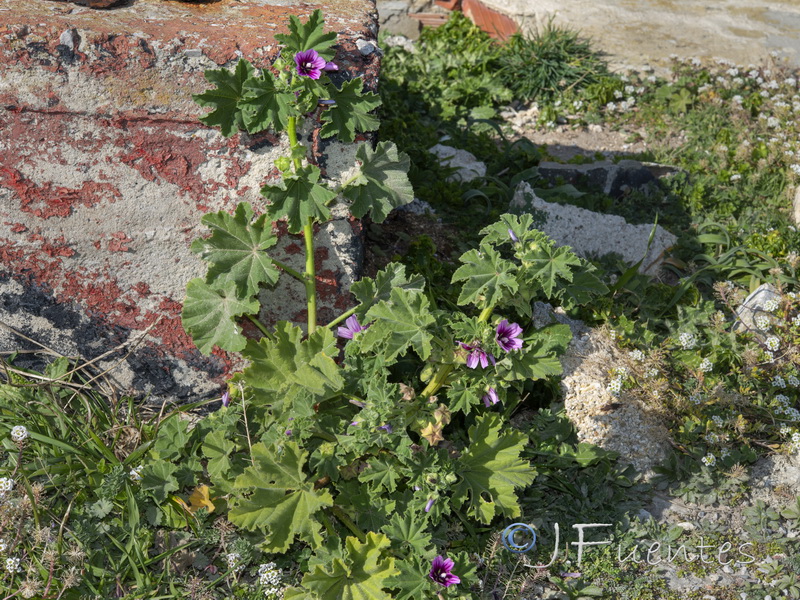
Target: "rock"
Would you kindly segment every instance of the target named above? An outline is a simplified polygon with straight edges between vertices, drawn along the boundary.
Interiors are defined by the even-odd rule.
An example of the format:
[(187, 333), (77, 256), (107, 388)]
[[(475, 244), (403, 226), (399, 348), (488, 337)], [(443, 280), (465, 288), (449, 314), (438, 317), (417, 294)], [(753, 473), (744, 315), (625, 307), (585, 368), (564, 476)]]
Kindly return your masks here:
[(477, 178), (485, 176), (486, 172), (486, 165), (477, 159), (474, 155), (467, 151), (440, 144), (437, 144), (428, 150), (436, 156), (443, 165), (453, 167), (459, 170), (448, 177), (448, 181), (470, 182)]
[(381, 30), (399, 36), (403, 36), (410, 39), (418, 39), (422, 25), (420, 21), (409, 17), (409, 13), (416, 10), (410, 1), (397, 0), (393, 1), (378, 0), (377, 5), (380, 21), (380, 26)]
[(436, 214), (435, 209), (427, 202), (418, 198), (414, 198), (412, 202), (408, 204), (400, 206), (393, 210), (401, 212), (408, 212), (416, 215), (427, 214)]
[(402, 47), (406, 51), (410, 53), (416, 52), (416, 48), (412, 39), (403, 35), (391, 35), (384, 38), (384, 45), (388, 47)]
[(614, 215), (605, 215), (577, 207), (547, 202), (537, 196), (528, 183), (524, 182), (518, 186), (510, 206), (512, 212), (540, 212), (545, 214), (545, 222), (538, 227), (560, 245), (570, 245), (577, 254), (584, 257), (596, 257), (611, 253), (618, 253), (628, 265), (633, 265), (643, 259), (638, 272), (650, 275), (657, 274), (666, 253), (676, 242), (676, 237), (658, 225), (652, 242), (648, 250), (648, 242), (653, 226), (648, 224), (638, 225), (629, 225), (624, 218)]
[(800, 225), (800, 186), (795, 191), (792, 204), (792, 214), (794, 223)]
[(375, 52), (379, 55), (383, 54), (375, 43), (367, 40), (362, 39), (358, 39), (356, 42), (356, 46), (359, 51), (362, 55), (367, 56)]
[(91, 8), (109, 8), (123, 3), (126, 0), (57, 0), (60, 1), (66, 1), (77, 4), (90, 7)]
[(737, 321), (734, 327), (734, 331), (740, 331), (744, 329), (758, 330), (755, 324), (755, 319), (758, 314), (770, 315), (773, 313), (764, 308), (772, 302), (780, 302), (780, 294), (771, 284), (765, 283), (760, 286), (750, 294), (736, 311)]

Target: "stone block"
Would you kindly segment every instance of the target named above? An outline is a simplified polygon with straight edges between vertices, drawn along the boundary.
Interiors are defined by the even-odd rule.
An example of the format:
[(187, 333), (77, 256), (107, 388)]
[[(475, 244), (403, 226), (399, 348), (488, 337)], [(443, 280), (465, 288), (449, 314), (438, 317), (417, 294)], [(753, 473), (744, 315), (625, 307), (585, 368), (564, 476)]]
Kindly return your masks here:
[[(200, 355), (180, 324), (180, 312), (187, 280), (203, 274), (204, 266), (189, 250), (190, 241), (204, 233), (199, 218), (208, 211), (232, 210), (240, 200), (263, 206), (259, 190), (264, 183), (278, 181), (273, 159), (286, 151), (278, 137), (266, 133), (255, 136), (240, 134), (227, 139), (197, 120), (208, 111), (194, 104), (192, 94), (205, 90), (204, 69), (232, 66), (242, 56), (258, 67), (268, 65), (279, 49), (273, 35), (286, 32), (290, 13), (304, 20), (318, 7), (326, 14), (326, 28), (339, 34), (336, 58), (342, 79), (363, 75), (368, 87), (376, 88), (379, 55), (358, 52), (356, 40), (376, 40), (377, 18), (373, 0), (344, 0), (319, 6), (274, 0), (223, 0), (207, 3), (136, 0), (104, 11), (51, 0), (2, 0), (0, 14), (0, 322), (60, 353), (98, 360), (122, 393), (149, 394), (152, 399), (192, 399), (215, 392), (235, 365), (235, 358), (219, 351), (208, 358)], [(348, 289), (360, 269), (359, 225), (340, 210), (335, 221), (318, 231), (316, 260), (321, 298), (320, 319), (330, 318), (350, 304)], [(314, 148), (329, 177), (337, 178), (354, 165), (355, 146), (320, 142), (314, 122), (307, 121), (301, 137)], [(284, 280), (270, 299), (267, 322), (285, 318), (305, 321), (304, 291)], [(302, 238), (288, 235), (280, 223), (274, 226), (283, 236), (276, 256), (302, 270)], [(7, 329), (0, 330), (0, 352), (28, 348), (28, 344)]]
[(676, 242), (676, 236), (658, 225), (652, 242), (648, 250), (648, 242), (653, 226), (649, 224), (635, 225), (629, 224), (622, 216), (602, 214), (578, 207), (547, 202), (537, 196), (529, 184), (523, 182), (517, 188), (509, 209), (515, 212), (530, 212), (543, 214), (545, 218), (544, 223), (536, 226), (559, 245), (570, 245), (576, 254), (585, 257), (597, 257), (612, 253), (619, 254), (627, 264), (633, 265), (642, 260), (638, 272), (650, 275), (656, 275), (667, 252)]

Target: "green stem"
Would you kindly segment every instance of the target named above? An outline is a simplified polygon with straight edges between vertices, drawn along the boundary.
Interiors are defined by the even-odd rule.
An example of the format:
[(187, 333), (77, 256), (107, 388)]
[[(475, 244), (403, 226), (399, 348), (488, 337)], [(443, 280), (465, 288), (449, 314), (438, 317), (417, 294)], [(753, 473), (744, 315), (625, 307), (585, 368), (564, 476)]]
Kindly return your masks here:
[(309, 336), (315, 332), (317, 324), (316, 313), (317, 306), (316, 287), (316, 279), (314, 255), (313, 232), (313, 218), (309, 217), (307, 222), (304, 227), (304, 238), (306, 258), (305, 274), (304, 278), (306, 291), (308, 319), (308, 334)]
[[(290, 147), (293, 151), (298, 145), (297, 130), (296, 131), (297, 121), (297, 117), (289, 117), (288, 122), (288, 134), (290, 143)], [(295, 171), (301, 168), (302, 162), (300, 158), (294, 158), (293, 163)]]
[(332, 536), (336, 536), (337, 534), (330, 520), (327, 515), (324, 511), (320, 511), (316, 513), (318, 518), (321, 522), (325, 528), (328, 533)]
[(355, 534), (363, 544), (366, 540), (366, 536), (360, 529), (340, 507), (334, 504), (330, 508), (330, 510), (334, 516), (352, 532)]
[(270, 333), (263, 323), (261, 323), (259, 319), (251, 315), (247, 315), (247, 317), (265, 336), (270, 337)]
[[(423, 390), (420, 395), (422, 398), (426, 398), (436, 393), (444, 384), (447, 378), (454, 368), (455, 364), (441, 364), (431, 380)], [(494, 306), (489, 306), (482, 310), (478, 318), (479, 322), (487, 322), (492, 313)]]
[(326, 325), (327, 328), (332, 328), (352, 315), (359, 309), (361, 305), (359, 305), (347, 311)]
[(270, 260), (278, 267), (284, 271), (291, 276), (302, 282), (305, 280), (304, 276), (299, 272), (279, 261), (270, 257)]
[(312, 436), (331, 442), (336, 442), (337, 438), (333, 435), (329, 433), (319, 430), (315, 430), (312, 432)]

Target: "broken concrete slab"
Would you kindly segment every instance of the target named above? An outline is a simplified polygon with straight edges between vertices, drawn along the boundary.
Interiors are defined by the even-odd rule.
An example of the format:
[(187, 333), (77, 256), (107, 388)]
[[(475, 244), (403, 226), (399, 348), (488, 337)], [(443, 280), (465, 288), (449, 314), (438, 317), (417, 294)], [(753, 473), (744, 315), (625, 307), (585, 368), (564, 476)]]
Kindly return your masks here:
[[(372, 0), (344, 0), (329, 4), (289, 5), (282, 1), (254, 0), (190, 3), (141, 0), (103, 11), (49, 0), (3, 0), (0, 37), (0, 321), (64, 354), (94, 358), (147, 332), (139, 347), (115, 369), (121, 393), (150, 394), (152, 399), (185, 399), (219, 385), (234, 367), (236, 358), (220, 352), (208, 357), (201, 356), (181, 327), (180, 316), (186, 281), (205, 272), (202, 264), (188, 248), (191, 241), (204, 233), (199, 217), (210, 211), (232, 210), (240, 200), (263, 206), (260, 186), (279, 177), (273, 161), (286, 151), (285, 143), (268, 133), (227, 138), (198, 122), (206, 111), (194, 103), (191, 96), (208, 88), (203, 70), (231, 66), (242, 56), (258, 67), (268, 65), (279, 49), (273, 35), (286, 32), (290, 13), (306, 19), (316, 7), (324, 9), (327, 29), (338, 33), (337, 62), (341, 79), (364, 75), (368, 87), (375, 88), (380, 61), (376, 51), (366, 56), (357, 50), (357, 40), (375, 40), (378, 20)], [(316, 256), (321, 320), (331, 318), (350, 304), (349, 286), (360, 270), (359, 224), (340, 213), (335, 221), (318, 231)], [(262, 318), (305, 321), (304, 291), (282, 282)], [(328, 144), (320, 157), (329, 177), (337, 178), (354, 165), (355, 145)], [(294, 266), (302, 257), (302, 240), (277, 226), (281, 241), (276, 257)], [(0, 350), (11, 351), (21, 347), (21, 340), (6, 331), (0, 338)], [(321, 144), (310, 120), (301, 134), (305, 143), (319, 150)]]
[(486, 175), (486, 165), (477, 159), (474, 155), (467, 151), (440, 144), (437, 144), (429, 149), (430, 153), (437, 157), (442, 165), (458, 169), (446, 179), (449, 181), (469, 182)]
[(656, 276), (667, 251), (675, 244), (677, 237), (658, 225), (649, 249), (648, 242), (653, 226), (648, 224), (638, 225), (629, 224), (624, 218), (616, 215), (606, 215), (578, 207), (547, 202), (539, 198), (528, 183), (523, 182), (517, 188), (509, 208), (514, 212), (544, 213), (544, 222), (537, 226), (559, 245), (568, 245), (581, 257), (598, 257), (613, 253), (619, 254), (627, 264), (633, 265), (643, 259), (638, 272)]

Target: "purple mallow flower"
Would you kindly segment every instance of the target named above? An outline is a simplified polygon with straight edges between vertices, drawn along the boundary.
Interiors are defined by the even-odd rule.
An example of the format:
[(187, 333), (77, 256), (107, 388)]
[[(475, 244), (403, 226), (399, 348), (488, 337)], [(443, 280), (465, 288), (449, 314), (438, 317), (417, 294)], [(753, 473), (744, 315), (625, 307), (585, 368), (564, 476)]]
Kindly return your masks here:
[(467, 367), (473, 369), (477, 368), (479, 362), (482, 368), (486, 368), (488, 365), (488, 361), (491, 361), (492, 365), (496, 364), (495, 358), (490, 354), (483, 351), (478, 342), (473, 342), (472, 346), (459, 342), (460, 346), (469, 351), (469, 352), (466, 362)]
[(508, 233), (512, 241), (512, 242), (516, 243), (520, 241), (511, 228), (509, 228), (508, 231)]
[(314, 49), (310, 49), (296, 53), (294, 58), (297, 68), (298, 75), (310, 77), (310, 79), (318, 80), (322, 71), (338, 71), (338, 66), (331, 62), (326, 62)]
[(369, 324), (365, 326), (360, 325), (356, 316), (352, 314), (345, 322), (347, 327), (338, 327), (338, 336), (342, 338), (353, 339), (354, 334), (366, 330), (369, 326)]
[(460, 578), (451, 572), (454, 566), (454, 563), (452, 559), (446, 559), (442, 556), (438, 556), (433, 559), (432, 567), (429, 574), (429, 578), (435, 582), (445, 587), (449, 587), (451, 585), (458, 584), (461, 582)]
[(230, 404), (230, 395), (229, 391), (226, 390), (222, 395), (221, 399), (222, 405), (227, 408)]
[(495, 389), (489, 386), (488, 393), (483, 396), (482, 399), (486, 407), (488, 407), (498, 403), (499, 402), (499, 398), (497, 394)]
[(427, 514), (430, 511), (435, 501), (435, 499), (434, 498), (430, 498), (427, 502), (424, 510)]
[(384, 431), (387, 433), (391, 433), (393, 432), (393, 428), (391, 424), (385, 424), (383, 425), (378, 427), (377, 429)]
[(498, 324), (496, 331), (496, 342), (504, 351), (509, 352), (513, 350), (521, 349), (524, 341), (518, 337), (522, 332), (522, 328), (516, 323), (509, 323), (506, 318)]

